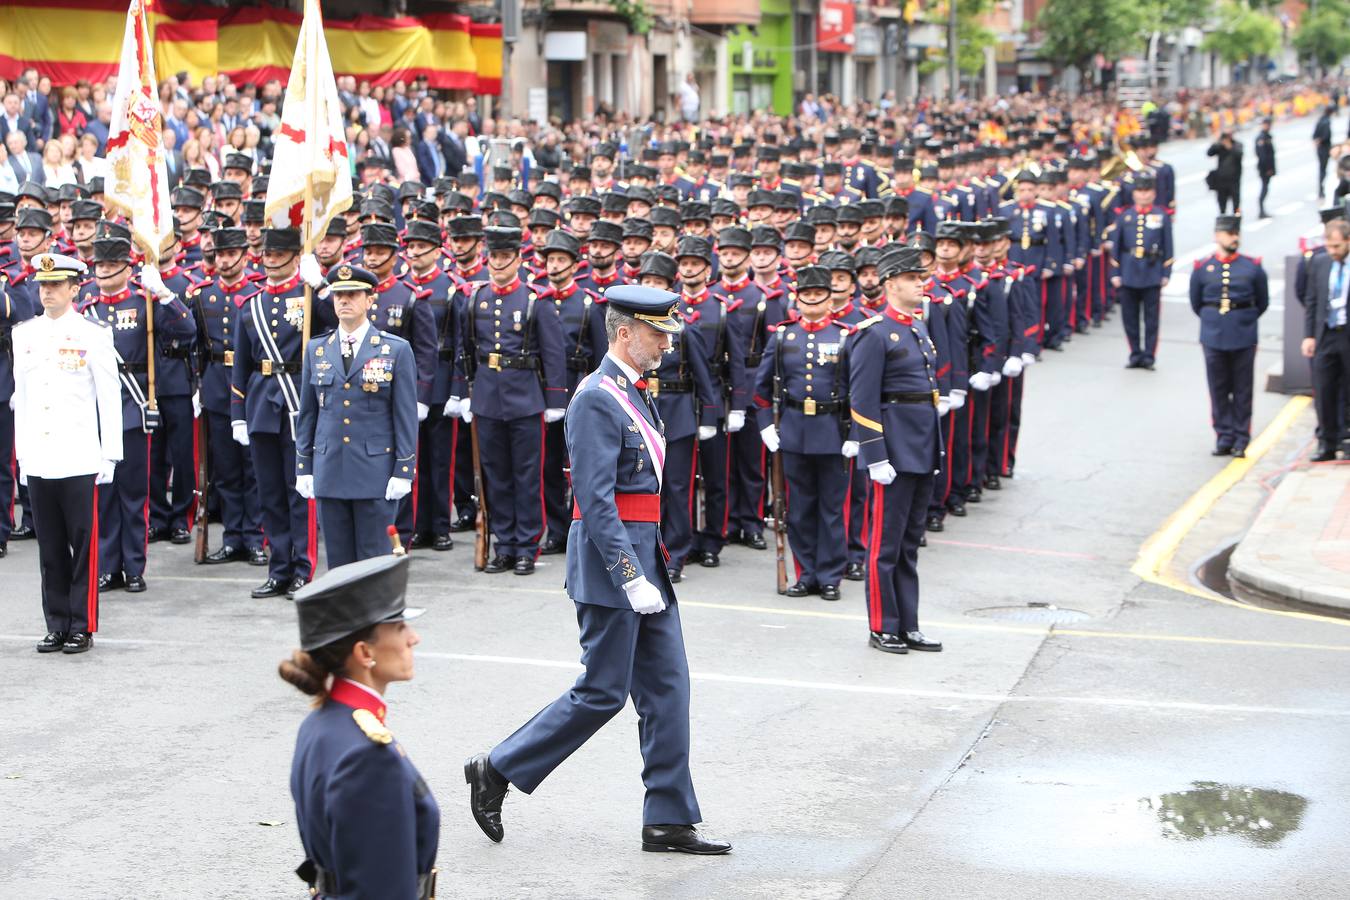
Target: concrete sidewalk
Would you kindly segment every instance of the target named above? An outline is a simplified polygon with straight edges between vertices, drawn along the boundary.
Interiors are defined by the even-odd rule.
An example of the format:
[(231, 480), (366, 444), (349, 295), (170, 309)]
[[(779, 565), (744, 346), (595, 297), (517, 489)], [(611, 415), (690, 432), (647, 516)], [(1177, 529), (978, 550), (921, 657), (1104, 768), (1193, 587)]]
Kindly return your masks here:
[(1346, 616), (1350, 614), (1350, 463), (1330, 463), (1303, 466), (1286, 473), (1259, 516), (1233, 552), (1228, 574), (1236, 591), (1254, 593), (1257, 598), (1276, 601), (1289, 606)]

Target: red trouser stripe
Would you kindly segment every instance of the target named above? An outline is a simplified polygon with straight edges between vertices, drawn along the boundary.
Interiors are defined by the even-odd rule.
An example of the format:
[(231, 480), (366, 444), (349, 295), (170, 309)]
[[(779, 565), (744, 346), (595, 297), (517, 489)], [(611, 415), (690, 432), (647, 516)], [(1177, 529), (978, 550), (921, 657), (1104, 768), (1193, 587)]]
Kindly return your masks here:
[(881, 527), (884, 517), (884, 496), (885, 486), (875, 482), (869, 492), (868, 515), (871, 528), (869, 539), (868, 557), (869, 561), (867, 576), (868, 581), (869, 623), (872, 631), (878, 631), (882, 628), (881, 594), (877, 562), (881, 546)]
[(316, 500), (307, 500), (307, 540), (306, 553), (311, 565), (311, 580), (317, 570), (318, 532), (317, 523)]
[(540, 531), (535, 534), (533, 540), (536, 544), (534, 559), (538, 558), (540, 549), (538, 545), (542, 538), (547, 524), (547, 513), (544, 493), (545, 459), (545, 446), (546, 424), (541, 413), (540, 420), (540, 437), (538, 457), (540, 470), (539, 489), (540, 517), (541, 526)]
[(89, 631), (95, 633), (98, 629), (98, 603), (99, 599), (98, 588), (99, 569), (98, 560), (99, 531), (98, 522), (98, 487), (95, 483), (93, 495), (87, 586), (87, 615)]

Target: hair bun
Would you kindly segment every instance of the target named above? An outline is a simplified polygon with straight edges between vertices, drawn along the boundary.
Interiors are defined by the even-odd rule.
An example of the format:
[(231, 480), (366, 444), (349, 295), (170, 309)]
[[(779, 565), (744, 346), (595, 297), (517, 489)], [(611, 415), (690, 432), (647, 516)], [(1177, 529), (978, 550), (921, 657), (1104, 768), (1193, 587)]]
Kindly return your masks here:
[(281, 661), (278, 666), (278, 673), (281, 678), (309, 696), (318, 696), (324, 692), (327, 675), (313, 658), (304, 651), (297, 649), (292, 653), (291, 658)]

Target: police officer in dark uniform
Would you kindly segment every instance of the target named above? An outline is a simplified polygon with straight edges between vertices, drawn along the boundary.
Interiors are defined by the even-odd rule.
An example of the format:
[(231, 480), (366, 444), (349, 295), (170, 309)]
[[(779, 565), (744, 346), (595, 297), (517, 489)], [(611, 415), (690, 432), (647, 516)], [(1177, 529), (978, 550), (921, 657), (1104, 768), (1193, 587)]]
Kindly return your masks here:
[(1173, 255), (1172, 222), (1166, 209), (1154, 205), (1155, 183), (1151, 176), (1139, 174), (1133, 178), (1132, 198), (1135, 204), (1122, 210), (1109, 230), (1113, 246), (1111, 263), (1113, 267), (1112, 285), (1117, 288), (1125, 333), (1131, 350), (1126, 368), (1154, 369), (1160, 317), (1161, 292), (1170, 278)]
[(566, 435), (576, 504), (567, 547), (567, 589), (576, 606), (585, 668), (576, 685), (490, 751), (471, 758), (464, 767), (474, 819), (493, 842), (504, 839), (500, 807), (510, 784), (528, 794), (626, 705), (630, 694), (639, 715), (645, 791), (641, 848), (646, 851), (715, 855), (729, 852), (731, 845), (700, 835), (694, 826), (702, 819), (689, 770), (689, 681), (678, 607), (665, 567), (660, 528), (665, 441), (641, 373), (657, 366), (670, 345), (669, 335), (680, 332), (678, 296), (668, 291), (622, 285), (608, 291), (606, 308), (607, 354), (575, 394), (567, 418)]
[[(14, 326), (33, 317), (37, 311), (31, 308), (25, 296), (16, 292), (12, 294), (7, 290), (8, 278), (4, 270), (0, 268), (0, 460), (14, 458), (15, 422), (12, 406), (15, 384), (14, 380), (12, 330)], [(0, 502), (0, 559), (7, 555), (7, 546), (14, 523), (13, 502)], [(14, 496), (15, 466), (0, 462), (0, 497), (7, 501)], [(51, 280), (64, 282), (84, 277), (84, 266), (71, 266), (68, 258), (59, 257), (63, 264), (60, 277), (51, 276)]]
[(796, 296), (798, 318), (778, 325), (756, 373), (754, 398), (761, 437), (768, 452), (781, 453), (787, 490), (787, 531), (797, 574), (796, 582), (787, 588), (787, 596), (799, 597), (818, 592), (823, 600), (838, 601), (846, 564), (849, 467), (843, 456), (846, 433), (848, 377), (844, 345), (851, 328), (829, 315), (830, 272), (820, 266), (799, 269)]
[(1259, 259), (1239, 254), (1241, 220), (1236, 215), (1221, 215), (1215, 219), (1216, 252), (1207, 258), (1196, 262), (1189, 289), (1191, 307), (1200, 320), (1200, 341), (1204, 352), (1211, 403), (1211, 417), (1216, 436), (1214, 455), (1243, 457), (1250, 440), (1255, 361), (1259, 318), (1269, 306), (1267, 277)]
[(295, 596), (301, 647), (279, 665), (280, 677), (317, 701), (317, 706), (301, 723), (289, 778), (305, 860), (296, 871), (317, 898), (373, 897), (433, 900), (441, 813), (427, 785), (386, 725), (388, 685), (413, 678), (413, 649), (420, 639), (408, 622), (424, 612), (405, 606), (408, 557), (386, 554), (329, 571)]
[(886, 312), (866, 321), (849, 340), (849, 390), (851, 415), (861, 437), (860, 455), (872, 480), (868, 511), (869, 547), (867, 582), (870, 646), (889, 653), (941, 650), (941, 645), (919, 632), (917, 554), (924, 532), (927, 507), (942, 449), (938, 408), (937, 356), (922, 320), (913, 316), (922, 306), (926, 269), (920, 250), (906, 247), (889, 251), (878, 268), (886, 286)]
[(200, 405), (207, 421), (211, 469), (211, 493), (218, 499), (223, 531), (221, 547), (205, 556), (207, 565), (245, 560), (256, 567), (268, 564), (263, 545), (260, 504), (252, 464), (245, 450), (232, 438), (230, 383), (243, 308), (262, 290), (246, 269), (247, 238), (242, 228), (221, 228), (212, 233), (217, 275), (205, 284), (188, 292), (198, 321)]
[(338, 321), (337, 330), (311, 340), (305, 354), (300, 385), (301, 395), (295, 450), (297, 492), (306, 499), (316, 499), (329, 569), (383, 554), (387, 546), (387, 527), (394, 521), (396, 505), (413, 490), (417, 444), (417, 372), (410, 343), (373, 325), (368, 317), (380, 279), (373, 272), (343, 263), (328, 272), (328, 287)]

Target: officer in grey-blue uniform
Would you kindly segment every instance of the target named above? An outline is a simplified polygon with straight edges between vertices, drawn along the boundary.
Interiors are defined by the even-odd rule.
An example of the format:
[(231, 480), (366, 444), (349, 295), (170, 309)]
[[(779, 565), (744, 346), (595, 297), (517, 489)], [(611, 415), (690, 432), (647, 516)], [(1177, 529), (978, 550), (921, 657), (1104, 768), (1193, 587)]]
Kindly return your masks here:
[(1196, 262), (1189, 289), (1191, 307), (1200, 320), (1200, 341), (1204, 352), (1211, 403), (1211, 417), (1216, 436), (1214, 455), (1243, 457), (1250, 441), (1255, 357), (1258, 340), (1258, 319), (1269, 307), (1267, 276), (1258, 258), (1239, 254), (1241, 217), (1221, 214), (1215, 221), (1216, 253)]
[(337, 330), (309, 341), (304, 358), (296, 439), (296, 490), (302, 497), (316, 499), (329, 569), (388, 552), (387, 528), (394, 520), (397, 502), (411, 493), (415, 473), (417, 440), (417, 372), (410, 343), (375, 327), (367, 319), (380, 278), (370, 271), (344, 263), (328, 271), (328, 286), (339, 322)]
[(572, 469), (575, 510), (567, 544), (567, 589), (577, 608), (585, 670), (574, 686), (491, 751), (471, 758), (465, 767), (474, 818), (493, 842), (502, 840), (501, 804), (510, 783), (528, 794), (632, 699), (637, 710), (644, 767), (643, 850), (713, 855), (727, 852), (731, 845), (705, 838), (693, 826), (702, 819), (689, 771), (689, 678), (676, 597), (665, 571), (666, 559), (660, 532), (660, 500), (665, 442), (641, 372), (656, 365), (674, 333), (680, 332), (678, 294), (638, 286), (617, 286), (607, 291), (608, 352), (598, 368), (578, 387), (566, 417), (566, 438)]
[(1134, 177), (1132, 193), (1134, 205), (1122, 210), (1108, 230), (1113, 247), (1111, 262), (1113, 275), (1111, 281), (1117, 289), (1124, 328), (1130, 350), (1127, 368), (1154, 369), (1159, 331), (1161, 292), (1170, 278), (1173, 256), (1172, 219), (1164, 207), (1154, 205), (1155, 183), (1151, 176), (1139, 174)]

